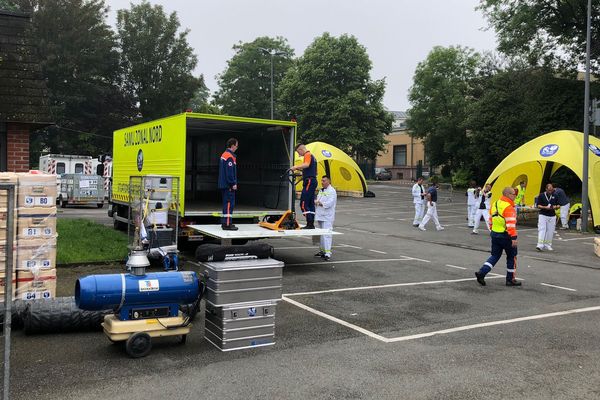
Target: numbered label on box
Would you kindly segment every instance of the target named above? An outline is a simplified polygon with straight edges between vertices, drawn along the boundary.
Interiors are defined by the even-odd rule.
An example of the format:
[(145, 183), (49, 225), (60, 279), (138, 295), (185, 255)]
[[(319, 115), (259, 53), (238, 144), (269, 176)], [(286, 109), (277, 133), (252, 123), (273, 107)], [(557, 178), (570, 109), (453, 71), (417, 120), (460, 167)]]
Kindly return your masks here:
[(48, 299), (52, 298), (52, 293), (49, 291), (35, 291), (31, 292), (26, 292), (21, 295), (21, 299), (24, 300), (31, 300)]
[(23, 229), (23, 236), (28, 237), (38, 237), (42, 236), (46, 237), (48, 236), (52, 236), (54, 232), (52, 228), (48, 227), (44, 227), (42, 228), (27, 228)]
[(38, 268), (45, 269), (51, 269), (51, 261), (49, 260), (24, 260), (22, 266), (23, 264), (24, 269), (34, 269)]
[(53, 206), (54, 204), (54, 198), (50, 196), (25, 196), (24, 204), (28, 207), (41, 206)]

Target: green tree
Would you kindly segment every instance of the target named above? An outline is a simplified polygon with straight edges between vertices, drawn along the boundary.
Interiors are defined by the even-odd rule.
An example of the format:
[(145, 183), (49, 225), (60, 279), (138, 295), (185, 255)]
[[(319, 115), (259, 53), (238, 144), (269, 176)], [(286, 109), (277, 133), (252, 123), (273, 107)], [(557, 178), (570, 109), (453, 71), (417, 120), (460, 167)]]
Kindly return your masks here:
[[(474, 169), (480, 182), (488, 176), (499, 162), (519, 146), (536, 137), (549, 132), (562, 129), (581, 130), (584, 82), (575, 80), (558, 78), (553, 71), (541, 69), (515, 70), (507, 69), (490, 76), (482, 77), (473, 94), (475, 100), (470, 106), (468, 119), (466, 123), (470, 130), (473, 143), (471, 150)], [(598, 84), (594, 84), (592, 88), (595, 94), (599, 93)]]
[(199, 113), (216, 114), (221, 114), (221, 111), (218, 106), (217, 106), (210, 101), (210, 92), (205, 83), (203, 74), (200, 78), (201, 82), (201, 87), (195, 92), (193, 96), (190, 100), (188, 104), (187, 108), (193, 110), (191, 111)]
[(468, 107), (473, 101), (470, 94), (481, 63), (481, 56), (477, 53), (470, 49), (461, 47), (435, 47), (429, 54), (426, 59), (417, 65), (409, 95), (411, 107), (408, 113), (407, 125), (414, 137), (423, 138), (429, 161), (433, 166), (448, 165), (450, 170), (472, 165), (469, 150), (470, 142), (465, 125), (465, 121), (468, 115)]
[(384, 147), (386, 134), (391, 131), (392, 117), (384, 108), (382, 102), (385, 90), (384, 79), (373, 81), (369, 78), (372, 65), (365, 48), (353, 36), (343, 35), (337, 38), (326, 33), (314, 40), (294, 66), (289, 71), (281, 85), (281, 106), (288, 114), (297, 118), (299, 126), (299, 140), (304, 142), (325, 141), (358, 158), (374, 159)]
[(106, 22), (107, 8), (103, 0), (22, 0), (17, 2), (21, 10), (32, 13), (32, 33), (38, 46), (40, 65), (47, 80), (51, 110), (56, 125), (34, 133), (31, 137), (30, 150), (30, 162), (36, 165), (41, 151), (87, 154), (108, 153), (112, 146), (112, 132), (130, 121), (133, 113), (132, 101), (120, 90), (119, 60), (117, 43), (113, 32)]
[(177, 113), (182, 112), (202, 84), (202, 80), (191, 75), (197, 64), (197, 59), (187, 41), (188, 29), (178, 33), (180, 25), (176, 12), (172, 12), (168, 17), (160, 5), (151, 6), (146, 0), (138, 5), (131, 5), (130, 10), (119, 10), (117, 14), (117, 28), (121, 51), (121, 65), (125, 89), (136, 102), (143, 120), (149, 120)]
[[(587, 0), (555, 0), (551, 1), (529, 0), (480, 0), (479, 8), (483, 11), (498, 36), (498, 49), (507, 55), (522, 57), (532, 66), (546, 66), (553, 67), (560, 66), (570, 70), (574, 70), (585, 61)], [(593, 67), (596, 72), (600, 72), (600, 29), (600, 0), (592, 0), (592, 53)]]
[[(279, 85), (285, 74), (292, 64), (292, 59), (294, 52), (288, 44), (286, 39), (280, 37), (274, 38), (260, 37), (249, 43), (239, 43), (233, 46), (235, 54), (228, 62), (226, 70), (218, 76), (219, 89), (215, 96), (215, 103), (221, 107), (224, 114), (253, 117), (270, 118), (271, 112), (271, 95), (270, 91), (271, 67), (271, 55), (265, 54), (264, 49), (277, 54), (273, 56), (273, 75), (274, 91), (273, 95), (275, 104), (279, 104)], [(283, 117), (280, 113), (276, 113), (275, 118)]]

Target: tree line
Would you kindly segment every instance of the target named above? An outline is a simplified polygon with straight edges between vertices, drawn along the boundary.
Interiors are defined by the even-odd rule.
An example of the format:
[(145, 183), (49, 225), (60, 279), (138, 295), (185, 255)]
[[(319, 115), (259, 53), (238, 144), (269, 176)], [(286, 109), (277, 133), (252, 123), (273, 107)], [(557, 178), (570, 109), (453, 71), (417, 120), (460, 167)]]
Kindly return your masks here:
[(31, 135), (31, 161), (34, 165), (42, 152), (97, 154), (111, 153), (113, 131), (126, 126), (182, 112), (187, 109), (197, 112), (264, 118), (271, 118), (271, 56), (273, 60), (275, 119), (296, 119), (299, 125), (299, 141), (324, 140), (359, 158), (374, 159), (385, 143), (385, 135), (391, 130), (392, 116), (383, 108), (384, 80), (372, 80), (370, 76), (372, 65), (365, 48), (351, 35), (335, 37), (326, 33), (316, 38), (301, 56), (297, 57), (285, 38), (260, 37), (249, 43), (238, 43), (233, 46), (234, 53), (225, 70), (217, 77), (219, 88), (214, 94), (206, 87), (203, 75), (193, 75), (199, 61), (187, 39), (190, 30), (182, 29), (176, 13), (166, 14), (161, 5), (152, 5), (146, 1), (117, 11), (116, 31), (107, 22), (108, 8), (104, 0), (0, 0), (0, 7), (30, 13), (32, 17), (32, 34), (37, 44), (42, 68), (47, 80), (52, 115), (56, 124)]
[[(584, 109), (584, 83), (580, 78), (585, 59), (586, 9), (588, 1), (580, 0), (539, 1), (535, 0), (481, 0), (479, 6), (497, 36), (498, 46), (495, 52), (480, 53), (461, 46), (435, 47), (416, 69), (409, 95), (411, 106), (407, 123), (412, 135), (424, 139), (429, 163), (441, 167), (442, 175), (455, 177), (456, 183), (464, 184), (473, 177), (481, 184), (497, 164), (521, 144), (550, 131), (565, 129), (583, 131)], [(593, 0), (592, 20), (591, 63), (592, 74), (600, 74), (600, 0)], [(600, 85), (596, 82), (591, 86), (592, 98), (600, 98)]]

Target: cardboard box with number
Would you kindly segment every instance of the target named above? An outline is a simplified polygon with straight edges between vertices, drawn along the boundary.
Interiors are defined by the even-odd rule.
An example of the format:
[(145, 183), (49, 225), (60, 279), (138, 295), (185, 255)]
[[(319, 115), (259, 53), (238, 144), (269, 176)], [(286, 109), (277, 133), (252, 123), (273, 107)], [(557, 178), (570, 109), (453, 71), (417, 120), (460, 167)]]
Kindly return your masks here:
[(18, 173), (18, 202), (17, 207), (21, 208), (48, 207), (53, 207), (56, 205), (57, 189), (57, 177), (58, 176), (40, 173)]
[(41, 271), (34, 273), (22, 271), (18, 271), (17, 276), (17, 282), (15, 298), (22, 300), (33, 300), (54, 298), (56, 295), (56, 269)]

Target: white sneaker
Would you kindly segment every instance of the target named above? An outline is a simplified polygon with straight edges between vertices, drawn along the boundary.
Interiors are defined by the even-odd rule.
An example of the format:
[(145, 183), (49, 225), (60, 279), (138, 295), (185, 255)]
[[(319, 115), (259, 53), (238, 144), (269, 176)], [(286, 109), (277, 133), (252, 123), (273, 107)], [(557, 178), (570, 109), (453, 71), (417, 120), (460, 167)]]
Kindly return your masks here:
[(426, 228), (425, 228), (420, 225), (419, 224), (418, 229), (422, 231), (426, 231)]
[(443, 226), (440, 226), (436, 228), (438, 230), (436, 231), (440, 231), (444, 230), (444, 227)]
[(474, 230), (473, 229), (472, 234), (478, 234), (479, 233), (478, 230)]
[(545, 249), (549, 251), (553, 251), (553, 248), (550, 246), (545, 246)]

